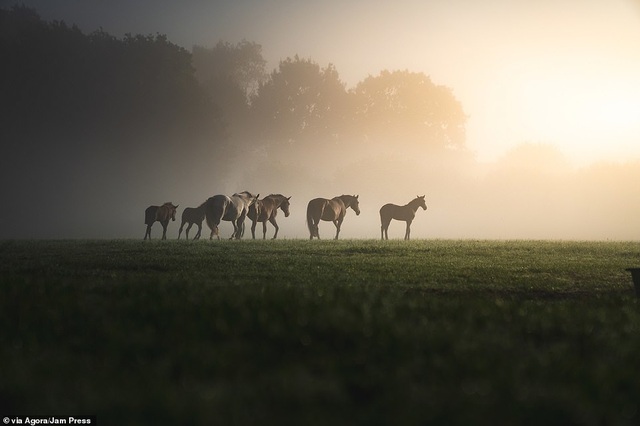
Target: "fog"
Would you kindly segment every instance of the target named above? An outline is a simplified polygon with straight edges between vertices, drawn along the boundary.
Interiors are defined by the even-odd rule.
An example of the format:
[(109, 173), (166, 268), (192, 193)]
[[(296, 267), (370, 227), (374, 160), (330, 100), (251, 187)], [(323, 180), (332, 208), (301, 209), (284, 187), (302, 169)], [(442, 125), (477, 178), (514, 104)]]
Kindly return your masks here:
[[(637, 240), (640, 236), (638, 221), (640, 206), (637, 183), (640, 176), (640, 162), (604, 163), (575, 169), (553, 147), (537, 144), (525, 144), (515, 149), (498, 162), (486, 164), (475, 162), (472, 157), (466, 161), (424, 157), (404, 158), (392, 150), (363, 157), (329, 174), (327, 166), (308, 167), (304, 170), (283, 166), (281, 172), (273, 169), (262, 179), (255, 179), (253, 172), (246, 175), (240, 186), (264, 194), (274, 191), (292, 195), (291, 216), (287, 219), (280, 217), (280, 236), (287, 238), (309, 238), (304, 222), (307, 200), (317, 196), (329, 198), (343, 193), (360, 195), (361, 216), (349, 210), (340, 235), (345, 238), (380, 238), (379, 208), (385, 203), (406, 204), (417, 195), (426, 195), (428, 211), (419, 210), (412, 225), (412, 238), (536, 239)], [(403, 238), (405, 223), (393, 221), (390, 227), (390, 238)], [(320, 227), (321, 237), (330, 238), (336, 233), (333, 224), (324, 221)]]
[[(349, 210), (342, 227), (341, 238), (380, 238), (379, 208), (388, 202), (400, 205), (425, 194), (428, 211), (419, 210), (412, 225), (412, 238), (640, 240), (640, 160), (633, 156), (578, 163), (555, 143), (522, 137), (499, 155), (487, 156), (478, 151), (479, 141), (468, 131), (472, 114), (449, 81), (430, 78), (427, 70), (373, 70), (348, 84), (337, 66), (290, 54), (270, 70), (261, 45), (254, 42), (219, 42), (186, 50), (162, 35), (117, 37), (105, 32), (87, 32), (65, 24), (47, 22), (28, 9), (2, 9), (3, 28), (0, 63), (9, 64), (0, 71), (4, 97), (1, 102), (3, 153), (0, 160), (0, 186), (4, 202), (0, 238), (143, 238), (145, 207), (170, 201), (179, 205), (177, 221), (169, 224), (168, 238), (177, 238), (181, 209), (198, 206), (210, 196), (247, 190), (262, 197), (275, 192), (291, 197), (291, 216), (278, 215), (279, 238), (309, 238), (305, 222), (307, 201), (317, 197), (331, 198), (343, 194), (359, 195), (361, 216)], [(393, 221), (389, 229), (390, 238), (403, 238), (405, 224)], [(320, 236), (328, 240), (336, 234), (332, 222), (321, 223)], [(230, 237), (233, 228), (230, 223), (221, 224), (220, 237)], [(492, 125), (508, 128), (514, 124), (508, 118)], [(572, 146), (580, 147), (580, 134), (572, 133)], [(159, 239), (162, 227), (156, 223), (151, 236)], [(269, 224), (267, 236), (274, 234)]]

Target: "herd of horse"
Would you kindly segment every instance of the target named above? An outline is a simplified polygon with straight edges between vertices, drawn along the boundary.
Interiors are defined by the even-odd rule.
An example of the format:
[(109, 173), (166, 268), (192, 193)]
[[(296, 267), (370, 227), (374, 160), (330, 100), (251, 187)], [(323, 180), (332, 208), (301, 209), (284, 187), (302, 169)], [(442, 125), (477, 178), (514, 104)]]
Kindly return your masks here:
[[(198, 207), (188, 207), (183, 210), (178, 236), (180, 240), (184, 226), (187, 225), (185, 232), (187, 240), (192, 226), (196, 225), (198, 229), (193, 239), (200, 239), (202, 230), (202, 222), (206, 222), (211, 231), (210, 240), (214, 235), (219, 239), (219, 224), (223, 221), (231, 221), (234, 229), (230, 239), (240, 239), (244, 233), (244, 222), (247, 217), (252, 221), (251, 232), (254, 240), (257, 223), (261, 222), (263, 226), (263, 239), (266, 239), (268, 221), (276, 228), (273, 239), (277, 238), (279, 227), (276, 221), (277, 211), (281, 210), (288, 218), (291, 198), (280, 194), (272, 194), (261, 199), (247, 191), (228, 195), (216, 195), (209, 198)], [(338, 239), (343, 221), (349, 207), (358, 215), (360, 214), (358, 195), (340, 195), (331, 199), (315, 198), (308, 202), (306, 219), (311, 241), (314, 237), (320, 239), (319, 228), (320, 221), (329, 221), (334, 223), (336, 230), (334, 239)], [(410, 226), (418, 209), (427, 210), (425, 196), (418, 196), (405, 205), (385, 204), (380, 209), (381, 239), (388, 239), (388, 226), (393, 219), (406, 222), (405, 240), (410, 240)], [(145, 211), (146, 230), (144, 239), (151, 238), (151, 227), (157, 220), (163, 227), (162, 239), (166, 239), (166, 233), (169, 222), (175, 220), (178, 205), (167, 202), (160, 206), (149, 206)]]

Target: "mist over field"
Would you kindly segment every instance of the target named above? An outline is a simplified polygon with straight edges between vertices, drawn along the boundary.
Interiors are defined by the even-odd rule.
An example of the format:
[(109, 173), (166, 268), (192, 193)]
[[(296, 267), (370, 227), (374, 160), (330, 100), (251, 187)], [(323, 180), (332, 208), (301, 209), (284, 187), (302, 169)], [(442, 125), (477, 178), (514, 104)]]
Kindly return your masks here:
[[(434, 80), (424, 71), (374, 69), (350, 85), (344, 81), (337, 66), (291, 53), (269, 70), (260, 41), (218, 42), (208, 46), (181, 47), (162, 34), (114, 36), (104, 30), (88, 32), (66, 23), (41, 19), (36, 10), (22, 7), (0, 9), (0, 90), (0, 137), (3, 143), (0, 165), (0, 189), (3, 199), (1, 238), (143, 238), (145, 207), (170, 201), (179, 205), (177, 221), (169, 224), (168, 238), (177, 238), (181, 209), (198, 206), (210, 196), (247, 190), (262, 197), (275, 192), (291, 197), (291, 217), (278, 214), (279, 238), (309, 238), (304, 219), (308, 200), (345, 194), (359, 195), (361, 216), (349, 211), (342, 227), (341, 238), (380, 238), (379, 208), (385, 203), (406, 204), (417, 195), (426, 195), (428, 211), (419, 210), (412, 226), (412, 238), (550, 239), (640, 240), (640, 160), (634, 157), (577, 164), (552, 143), (523, 139), (495, 159), (481, 159), (466, 130), (470, 114), (446, 79)], [(392, 239), (404, 236), (404, 223), (392, 222), (389, 232)], [(336, 230), (330, 222), (320, 224), (321, 238), (332, 238)], [(232, 226), (224, 221), (219, 236), (230, 237)], [(162, 228), (156, 223), (151, 234), (160, 238)], [(274, 234), (270, 224), (267, 236)]]

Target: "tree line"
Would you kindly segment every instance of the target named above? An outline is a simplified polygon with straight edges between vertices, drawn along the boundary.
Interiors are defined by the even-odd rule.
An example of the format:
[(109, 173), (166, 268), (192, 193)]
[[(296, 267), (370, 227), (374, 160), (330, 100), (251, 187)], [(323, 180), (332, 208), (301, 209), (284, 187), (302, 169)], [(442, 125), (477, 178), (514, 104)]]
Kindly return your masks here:
[[(387, 71), (365, 78), (353, 88), (347, 88), (334, 65), (321, 66), (311, 59), (295, 56), (284, 59), (270, 73), (260, 44), (244, 40), (234, 44), (222, 40), (212, 47), (194, 46), (190, 51), (173, 43), (164, 35), (127, 34), (120, 39), (100, 29), (87, 34), (66, 22), (42, 20), (36, 10), (22, 5), (0, 10), (0, 137), (3, 141), (2, 171), (3, 193), (22, 204), (35, 208), (42, 203), (80, 205), (98, 210), (108, 204), (183, 192), (187, 187), (206, 194), (215, 183), (221, 192), (241, 190), (233, 184), (256, 172), (274, 178), (297, 167), (310, 177), (318, 173), (331, 173), (359, 160), (358, 153), (427, 151), (432, 153), (465, 152), (465, 113), (449, 88), (434, 84), (426, 74), (406, 71)], [(51, 216), (60, 223), (75, 213), (52, 210)], [(335, 164), (329, 172), (322, 163)]]
[(3, 66), (1, 70), (3, 131), (13, 140), (28, 139), (44, 144), (43, 138), (55, 139), (58, 148), (62, 142), (82, 151), (81, 144), (135, 145), (152, 149), (198, 149), (203, 142), (220, 149), (261, 150), (274, 157), (283, 151), (312, 149), (317, 142), (338, 145), (384, 143), (391, 136), (398, 145), (420, 146), (434, 150), (464, 149), (465, 113), (449, 88), (435, 85), (426, 74), (406, 71), (384, 71), (361, 81), (355, 88), (347, 89), (333, 65), (322, 67), (312, 60), (295, 56), (281, 61), (278, 68), (268, 74), (259, 44), (244, 40), (236, 44), (220, 41), (213, 47), (194, 46), (191, 52), (170, 42), (165, 35), (125, 35), (121, 40), (100, 29), (86, 35), (75, 26), (56, 21), (42, 21), (35, 10), (22, 6), (15, 6), (9, 10), (0, 10), (0, 44)]

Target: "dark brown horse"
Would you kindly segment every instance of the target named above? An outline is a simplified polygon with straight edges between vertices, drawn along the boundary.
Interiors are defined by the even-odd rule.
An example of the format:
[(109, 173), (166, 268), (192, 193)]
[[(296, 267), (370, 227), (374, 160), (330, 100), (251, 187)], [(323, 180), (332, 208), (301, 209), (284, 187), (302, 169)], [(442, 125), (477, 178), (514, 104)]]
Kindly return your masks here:
[(410, 240), (410, 226), (415, 216), (418, 207), (422, 207), (424, 211), (428, 209), (425, 202), (425, 196), (418, 196), (407, 204), (403, 206), (399, 206), (394, 204), (386, 204), (380, 208), (381, 228), (381, 235), (383, 240), (388, 238), (388, 228), (392, 219), (398, 220), (406, 222), (406, 230), (404, 240)]
[(178, 205), (174, 206), (170, 201), (160, 206), (149, 206), (145, 211), (145, 223), (147, 226), (144, 239), (145, 241), (147, 238), (151, 239), (151, 227), (155, 221), (159, 221), (163, 228), (163, 233), (162, 240), (166, 239), (166, 233), (169, 220), (175, 221), (175, 216)]
[(335, 239), (337, 240), (339, 235), (340, 229), (348, 208), (350, 207), (355, 211), (356, 215), (360, 214), (358, 195), (341, 195), (331, 199), (317, 198), (310, 201), (307, 208), (307, 222), (311, 240), (314, 236), (320, 239), (318, 226), (321, 220), (328, 221), (332, 221), (336, 227), (336, 232)]
[(251, 230), (253, 239), (255, 239), (255, 229), (258, 221), (263, 223), (263, 239), (266, 239), (267, 221), (269, 221), (275, 228), (273, 239), (277, 238), (279, 227), (275, 220), (279, 207), (287, 218), (290, 214), (289, 209), (290, 205), (289, 201), (291, 197), (286, 197), (280, 194), (271, 194), (263, 199), (257, 201), (249, 207), (248, 216), (252, 221), (252, 225)]
[(202, 226), (205, 216), (204, 204), (198, 207), (194, 208), (190, 207), (185, 208), (182, 214), (181, 220), (182, 220), (179, 230), (178, 240), (179, 239), (183, 230), (184, 225), (188, 222), (188, 226), (186, 230), (186, 240), (190, 239), (188, 235), (190, 230), (195, 223), (198, 227), (198, 230), (196, 234), (193, 239), (196, 240), (200, 238), (201, 234)]

